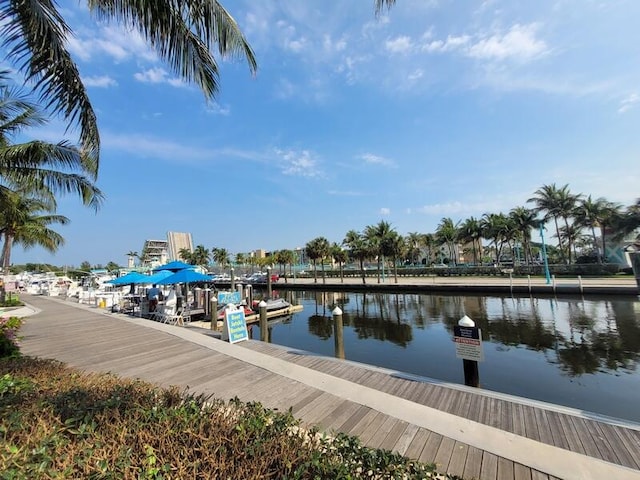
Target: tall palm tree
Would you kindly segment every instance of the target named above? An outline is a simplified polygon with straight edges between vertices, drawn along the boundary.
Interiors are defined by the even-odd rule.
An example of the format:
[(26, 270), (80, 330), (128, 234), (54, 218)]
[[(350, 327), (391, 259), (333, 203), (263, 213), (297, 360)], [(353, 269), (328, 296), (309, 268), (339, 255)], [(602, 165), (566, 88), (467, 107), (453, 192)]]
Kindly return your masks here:
[(430, 233), (426, 233), (421, 236), (420, 242), (420, 246), (425, 249), (426, 260), (426, 264), (429, 265), (432, 263), (433, 257), (433, 249), (436, 244), (435, 238), (434, 234)]
[[(548, 185), (544, 185), (534, 192), (534, 196), (527, 200), (527, 202), (533, 202), (536, 206), (536, 213), (545, 212), (544, 220), (553, 219), (561, 253), (565, 261), (570, 261), (570, 257), (571, 245), (568, 245), (566, 250), (563, 244), (559, 226), (559, 218), (563, 219), (567, 230), (569, 226), (568, 219), (574, 210), (576, 203), (582, 196), (570, 193), (568, 183), (559, 188), (554, 184)], [(564, 253), (569, 251), (569, 256)]]
[(209, 264), (210, 259), (211, 255), (209, 250), (204, 247), (204, 245), (197, 245), (191, 255), (190, 262), (191, 264), (201, 266), (205, 266)]
[(314, 282), (317, 283), (317, 261), (319, 260), (321, 263), (323, 275), (323, 282), (325, 282), (324, 259), (328, 257), (330, 253), (330, 242), (324, 237), (318, 237), (306, 243), (305, 249), (306, 255), (313, 262), (314, 276)]
[(522, 242), (526, 264), (529, 266), (533, 258), (531, 247), (531, 233), (533, 228), (539, 228), (540, 221), (538, 220), (536, 212), (533, 210), (520, 206), (510, 210), (509, 217), (515, 228), (520, 233), (519, 237)]
[(330, 253), (331, 251), (331, 256), (334, 262), (338, 263), (340, 272), (341, 282), (344, 283), (344, 265), (348, 259), (348, 253), (338, 244), (334, 242), (331, 246)]
[[(207, 99), (214, 97), (219, 89), (219, 71), (214, 51), (224, 58), (240, 56), (245, 58), (252, 73), (257, 69), (254, 54), (235, 21), (217, 0), (166, 0), (126, 1), (87, 0), (89, 11), (99, 21), (115, 21), (137, 30), (155, 52), (184, 80), (198, 85)], [(0, 1), (0, 37), (7, 51), (7, 58), (22, 71), (28, 83), (32, 84), (55, 114), (61, 114), (69, 123), (80, 127), (80, 140), (85, 154), (92, 159), (97, 173), (100, 142), (95, 113), (89, 99), (78, 69), (66, 47), (73, 33), (53, 0), (35, 0), (27, 2), (18, 0)]]
[(188, 248), (181, 248), (178, 253), (178, 257), (183, 261), (190, 264), (193, 264), (192, 260), (193, 254), (193, 252)]
[(495, 263), (499, 265), (504, 246), (511, 234), (510, 233), (509, 221), (507, 216), (501, 213), (497, 214), (491, 213), (482, 215), (481, 223), (483, 231), (483, 237), (487, 239), (493, 244), (495, 252)]
[[(574, 216), (577, 223), (581, 226), (590, 229), (594, 246), (596, 246), (596, 251), (599, 263), (605, 263), (605, 246), (606, 248), (605, 232), (606, 228), (611, 226), (620, 215), (621, 205), (609, 201), (601, 197), (594, 201), (590, 195), (585, 199), (581, 199), (576, 207), (574, 211)], [(601, 236), (601, 244), (599, 248), (596, 235), (596, 229), (598, 229)]]
[(450, 262), (457, 264), (456, 243), (458, 239), (458, 230), (461, 222), (454, 223), (451, 218), (442, 218), (436, 230), (436, 240), (439, 245), (446, 245), (448, 250), (448, 257)]
[(473, 216), (463, 221), (459, 228), (459, 240), (465, 243), (471, 243), (472, 247), (473, 260), (474, 264), (478, 265), (478, 259), (482, 257), (482, 229), (481, 222)]
[(420, 254), (420, 250), (422, 239), (422, 234), (415, 232), (409, 232), (405, 238), (405, 242), (407, 249), (407, 255), (412, 264), (418, 263), (418, 258)]
[(347, 247), (351, 258), (357, 260), (359, 263), (360, 270), (363, 284), (366, 284), (366, 279), (364, 267), (364, 261), (371, 257), (371, 252), (368, 244), (362, 234), (354, 230), (349, 230), (345, 235), (342, 244)]
[(230, 264), (230, 258), (229, 254), (227, 250), (223, 248), (217, 248), (215, 247), (211, 249), (211, 256), (216, 263), (223, 269)]
[[(392, 252), (393, 239), (397, 233), (391, 226), (389, 222), (381, 221), (378, 224), (365, 227), (364, 236), (371, 246), (372, 250), (377, 257), (378, 263), (378, 284), (381, 280), (381, 273), (384, 268), (385, 257), (388, 258), (391, 256)], [(382, 269), (380, 268), (382, 264)]]
[(18, 244), (26, 249), (36, 246), (40, 246), (53, 253), (64, 244), (64, 239), (60, 234), (48, 227), (53, 224), (65, 225), (69, 223), (68, 217), (54, 214), (55, 206), (52, 202), (33, 197), (25, 196), (25, 192), (17, 191), (11, 191), (2, 187), (3, 192), (0, 196), (0, 235), (3, 239), (3, 245), (1, 259), (3, 270), (7, 272), (11, 262), (11, 252), (13, 244)]
[(394, 271), (394, 282), (398, 284), (398, 277), (397, 272), (398, 260), (402, 258), (407, 252), (407, 246), (404, 237), (395, 231), (392, 231), (388, 238), (386, 240), (385, 250), (387, 257), (391, 259)]
[(103, 193), (94, 185), (95, 173), (92, 162), (79, 149), (64, 141), (54, 144), (36, 140), (20, 143), (11, 142), (14, 137), (23, 134), (24, 130), (33, 127), (43, 125), (45, 120), (36, 105), (18, 91), (10, 88), (4, 82), (0, 71), (0, 184), (15, 190), (28, 190), (51, 202), (56, 193), (76, 193), (85, 205), (97, 209), (103, 201)]

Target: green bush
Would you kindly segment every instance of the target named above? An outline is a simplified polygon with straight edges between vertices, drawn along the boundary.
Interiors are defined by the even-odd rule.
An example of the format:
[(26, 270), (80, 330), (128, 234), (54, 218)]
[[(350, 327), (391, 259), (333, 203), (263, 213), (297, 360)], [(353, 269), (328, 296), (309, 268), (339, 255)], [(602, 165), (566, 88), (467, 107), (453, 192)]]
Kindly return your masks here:
[(11, 357), (19, 355), (18, 338), (17, 333), (22, 324), (22, 320), (17, 317), (4, 318), (0, 318), (0, 358)]
[(434, 466), (415, 462), (388, 451), (363, 447), (357, 438), (340, 434), (333, 438), (302, 427), (291, 414), (272, 411), (257, 403), (243, 403), (236, 399), (226, 401), (191, 394), (174, 388), (164, 389), (136, 380), (120, 379), (113, 375), (82, 374), (58, 362), (20, 357), (0, 360), (0, 466), (1, 478), (18, 479), (90, 478), (95, 479), (207, 479), (211, 478), (276, 479), (433, 478)]

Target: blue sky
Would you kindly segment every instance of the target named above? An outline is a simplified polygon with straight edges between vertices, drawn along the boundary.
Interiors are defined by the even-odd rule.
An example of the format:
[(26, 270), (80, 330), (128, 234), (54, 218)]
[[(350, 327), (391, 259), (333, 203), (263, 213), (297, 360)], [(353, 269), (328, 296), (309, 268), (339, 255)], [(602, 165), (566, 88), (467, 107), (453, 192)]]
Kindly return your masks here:
[[(255, 51), (260, 68), (254, 77), (243, 61), (221, 61), (221, 90), (216, 102), (207, 104), (199, 90), (178, 80), (135, 33), (91, 19), (82, 2), (61, 0), (59, 4), (76, 34), (69, 47), (78, 64), (97, 114), (102, 137), (101, 165), (98, 184), (108, 199), (96, 214), (71, 197), (60, 200), (59, 211), (72, 221), (60, 230), (67, 242), (54, 256), (40, 249), (14, 249), (12, 261), (78, 265), (82, 262), (126, 264), (127, 251), (140, 251), (145, 239), (165, 239), (167, 231), (191, 231), (195, 245), (226, 248), (230, 253), (300, 247), (318, 235), (340, 243), (346, 232), (386, 220), (400, 233), (434, 231), (443, 216), (459, 220), (485, 213), (505, 212), (523, 204), (542, 184), (569, 184), (572, 191), (629, 205), (639, 197), (640, 123), (640, 2), (633, 0), (605, 1), (580, 0), (455, 2), (451, 0), (399, 0), (392, 10), (376, 18), (372, 1), (271, 0), (222, 2), (238, 22)], [(53, 122), (32, 135), (56, 141), (64, 137), (64, 123)]]

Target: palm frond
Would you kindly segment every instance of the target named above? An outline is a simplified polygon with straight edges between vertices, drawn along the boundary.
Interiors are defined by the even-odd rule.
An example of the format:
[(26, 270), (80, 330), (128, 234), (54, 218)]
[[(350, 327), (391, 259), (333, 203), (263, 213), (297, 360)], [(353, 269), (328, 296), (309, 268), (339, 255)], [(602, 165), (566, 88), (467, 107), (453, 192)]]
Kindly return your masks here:
[(201, 89), (207, 99), (215, 97), (218, 91), (219, 67), (212, 53), (215, 46), (222, 56), (244, 56), (253, 74), (257, 67), (254, 54), (235, 21), (216, 0), (172, 0), (161, 2), (149, 0), (130, 1), (124, 0), (89, 0), (89, 8), (99, 19), (106, 20), (115, 19), (128, 26), (137, 28), (162, 59), (168, 63), (174, 72), (189, 82), (195, 82)]
[(58, 11), (52, 0), (5, 0), (0, 3), (0, 37), (4, 38), (3, 45), (8, 51), (8, 57), (25, 75), (27, 81), (32, 82), (47, 108), (55, 114), (61, 114), (71, 124), (78, 124), (80, 128), (80, 139), (84, 153), (85, 169), (95, 177), (98, 171), (100, 139), (95, 115), (78, 70), (65, 46), (65, 42), (71, 31)]

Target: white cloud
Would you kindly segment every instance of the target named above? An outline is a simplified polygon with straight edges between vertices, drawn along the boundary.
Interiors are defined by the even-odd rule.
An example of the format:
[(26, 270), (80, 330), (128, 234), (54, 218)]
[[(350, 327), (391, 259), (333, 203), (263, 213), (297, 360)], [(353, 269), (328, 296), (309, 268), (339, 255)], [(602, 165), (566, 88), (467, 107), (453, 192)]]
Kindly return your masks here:
[(118, 85), (117, 81), (109, 76), (104, 75), (102, 76), (93, 76), (83, 77), (82, 81), (86, 87), (95, 87), (106, 88)]
[(206, 112), (212, 114), (217, 115), (228, 116), (230, 113), (230, 107), (228, 106), (221, 106), (219, 103), (215, 102), (209, 102), (206, 106)]
[(160, 84), (165, 83), (175, 87), (186, 87), (187, 85), (183, 80), (175, 77), (170, 77), (168, 72), (164, 69), (160, 67), (154, 67), (141, 72), (134, 73), (134, 78), (138, 81), (144, 83)]
[(502, 60), (510, 58), (521, 60), (528, 60), (541, 55), (547, 52), (548, 48), (545, 42), (536, 38), (536, 31), (539, 25), (535, 24), (524, 25), (514, 24), (506, 33), (502, 34), (498, 33), (484, 38), (475, 43), (469, 48), (468, 53), (471, 57), (482, 59), (495, 60)]
[(388, 208), (383, 207), (383, 208), (380, 209), (379, 214), (384, 216), (388, 216), (391, 214), (391, 210)]
[(283, 174), (288, 175), (314, 178), (323, 176), (317, 165), (318, 163), (311, 153), (307, 150), (298, 151), (290, 150), (276, 150), (276, 154), (280, 157), (281, 163), (281, 170)]
[(386, 50), (392, 53), (400, 53), (404, 54), (410, 52), (413, 48), (413, 43), (410, 37), (406, 36), (400, 36), (390, 40), (385, 41), (385, 46)]
[(394, 167), (396, 166), (395, 162), (391, 160), (381, 156), (370, 153), (366, 153), (356, 157), (362, 160), (366, 163), (376, 165), (381, 165), (389, 167)]
[(618, 109), (618, 113), (623, 114), (630, 109), (635, 107), (640, 101), (640, 95), (635, 93), (630, 94), (622, 100)]
[(74, 57), (77, 57), (86, 62), (93, 60), (96, 56), (100, 57), (105, 54), (118, 63), (131, 59), (153, 62), (159, 61), (157, 55), (147, 44), (141, 35), (135, 30), (123, 28), (119, 26), (102, 25), (90, 30), (88, 28), (82, 29), (75, 36), (68, 39), (67, 47)]
[(467, 45), (471, 39), (470, 35), (453, 36), (449, 35), (445, 40), (433, 40), (426, 43), (422, 46), (422, 50), (429, 52), (447, 52), (461, 49)]

